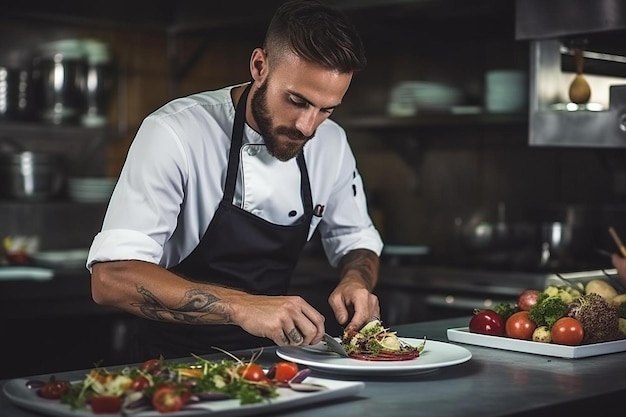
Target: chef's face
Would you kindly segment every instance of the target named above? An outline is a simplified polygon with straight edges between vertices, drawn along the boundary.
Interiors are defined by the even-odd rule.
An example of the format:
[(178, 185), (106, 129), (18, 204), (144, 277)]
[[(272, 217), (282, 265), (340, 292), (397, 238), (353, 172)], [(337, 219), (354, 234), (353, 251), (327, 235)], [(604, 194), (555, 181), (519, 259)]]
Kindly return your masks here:
[(317, 127), (332, 114), (333, 110), (340, 104), (350, 84), (352, 74), (342, 74), (305, 61), (291, 53), (273, 59), (270, 63), (266, 54), (258, 48), (253, 54), (251, 65), (253, 76), (259, 87), (253, 92), (251, 100), (252, 125), (263, 137), (269, 152), (279, 160), (286, 161), (296, 156), (307, 142), (314, 137)]

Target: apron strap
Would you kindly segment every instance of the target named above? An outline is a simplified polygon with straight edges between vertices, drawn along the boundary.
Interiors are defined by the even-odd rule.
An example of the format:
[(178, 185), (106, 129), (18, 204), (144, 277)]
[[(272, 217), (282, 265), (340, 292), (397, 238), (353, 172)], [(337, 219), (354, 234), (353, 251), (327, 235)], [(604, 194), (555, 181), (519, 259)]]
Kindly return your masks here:
[(237, 176), (237, 172), (240, 160), (239, 153), (242, 144), (245, 122), (245, 115), (246, 103), (251, 84), (249, 84), (242, 94), (237, 104), (231, 140), (232, 140), (229, 155), (229, 161), (227, 171), (226, 181), (222, 200), (229, 204), (232, 204), (235, 190)]

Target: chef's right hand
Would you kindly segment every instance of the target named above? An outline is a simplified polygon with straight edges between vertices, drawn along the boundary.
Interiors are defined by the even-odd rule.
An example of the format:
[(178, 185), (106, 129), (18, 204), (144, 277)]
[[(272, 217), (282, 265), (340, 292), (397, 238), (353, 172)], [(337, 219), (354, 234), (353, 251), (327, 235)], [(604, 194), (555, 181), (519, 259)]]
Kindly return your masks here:
[(325, 329), (325, 317), (299, 296), (268, 296), (247, 294), (241, 302), (233, 303), (233, 321), (249, 333), (256, 336), (269, 338), (280, 346), (290, 345), (295, 346), (309, 345), (318, 343), (322, 340)]

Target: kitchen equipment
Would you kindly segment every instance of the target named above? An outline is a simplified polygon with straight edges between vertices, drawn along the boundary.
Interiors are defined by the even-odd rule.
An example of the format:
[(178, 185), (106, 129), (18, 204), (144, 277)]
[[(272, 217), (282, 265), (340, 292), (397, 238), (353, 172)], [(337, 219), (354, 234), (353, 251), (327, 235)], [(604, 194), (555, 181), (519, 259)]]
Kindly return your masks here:
[(115, 177), (70, 177), (67, 182), (67, 192), (70, 199), (80, 202), (96, 203), (99, 202), (107, 202), (110, 198), (118, 179)]
[(12, 51), (3, 58), (0, 58), (0, 119), (15, 120), (28, 120), (32, 118), (36, 109), (36, 92), (33, 81), (30, 55), (23, 51)]
[(582, 48), (574, 48), (576, 73), (575, 76), (570, 85), (568, 93), (569, 97), (572, 102), (580, 105), (588, 102), (591, 96), (591, 89), (589, 84), (583, 75), (584, 57)]
[(626, 230), (626, 206), (620, 205), (561, 205), (556, 204), (528, 208), (529, 218), (541, 225), (541, 238), (536, 244), (541, 253), (539, 260), (541, 266), (553, 271), (567, 272), (574, 270), (581, 270), (598, 268), (610, 265), (610, 260), (593, 249), (596, 248), (609, 248), (616, 245), (607, 231), (611, 226), (618, 230)]
[(87, 39), (82, 41), (87, 63), (83, 91), (85, 96), (86, 104), (85, 112), (81, 118), (81, 122), (84, 126), (93, 127), (98, 127), (106, 125), (107, 121), (107, 108), (112, 90), (113, 82), (113, 68), (111, 64), (111, 58), (109, 49), (107, 44), (93, 39)]
[(528, 85), (526, 73), (522, 71), (510, 69), (500, 69), (487, 72), (485, 78), (485, 105), (488, 112), (493, 113), (515, 113), (525, 110), (527, 103), (528, 91), (527, 87)]
[(44, 121), (55, 124), (77, 123), (86, 106), (82, 89), (86, 74), (86, 58), (81, 41), (77, 39), (64, 39), (43, 44), (39, 48), (36, 64), (41, 81), (42, 96), (42, 103), (41, 116)]
[(568, 249), (570, 246), (572, 239), (572, 228), (570, 225), (557, 221), (542, 224), (541, 228), (542, 232), (542, 237), (540, 263), (541, 266), (548, 266), (552, 263), (557, 263), (559, 259), (568, 256)]
[(48, 199), (58, 196), (62, 190), (65, 182), (65, 177), (62, 156), (54, 153), (23, 151), (14, 153), (0, 153), (0, 195), (5, 198), (23, 200), (39, 201)]
[(460, 248), (461, 252), (480, 253), (488, 253), (494, 250), (500, 251), (524, 247), (532, 244), (537, 233), (537, 228), (533, 223), (523, 220), (512, 220), (508, 218), (506, 203), (499, 203), (496, 207), (495, 217), (492, 209), (481, 208), (470, 215), (467, 222), (457, 218), (455, 225), (457, 238), (460, 239)]
[(416, 265), (428, 255), (431, 250), (428, 246), (397, 245), (389, 245), (385, 244), (381, 253), (380, 260), (381, 264), (393, 266), (408, 265)]

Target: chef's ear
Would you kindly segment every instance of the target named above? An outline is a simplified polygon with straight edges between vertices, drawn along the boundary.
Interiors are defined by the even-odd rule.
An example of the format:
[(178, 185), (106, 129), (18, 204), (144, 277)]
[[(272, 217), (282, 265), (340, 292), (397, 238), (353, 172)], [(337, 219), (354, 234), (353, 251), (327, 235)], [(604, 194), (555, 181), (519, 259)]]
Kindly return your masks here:
[(254, 80), (258, 82), (262, 82), (267, 75), (268, 70), (268, 66), (267, 55), (262, 48), (255, 48), (251, 55), (250, 64), (250, 69), (251, 75)]

